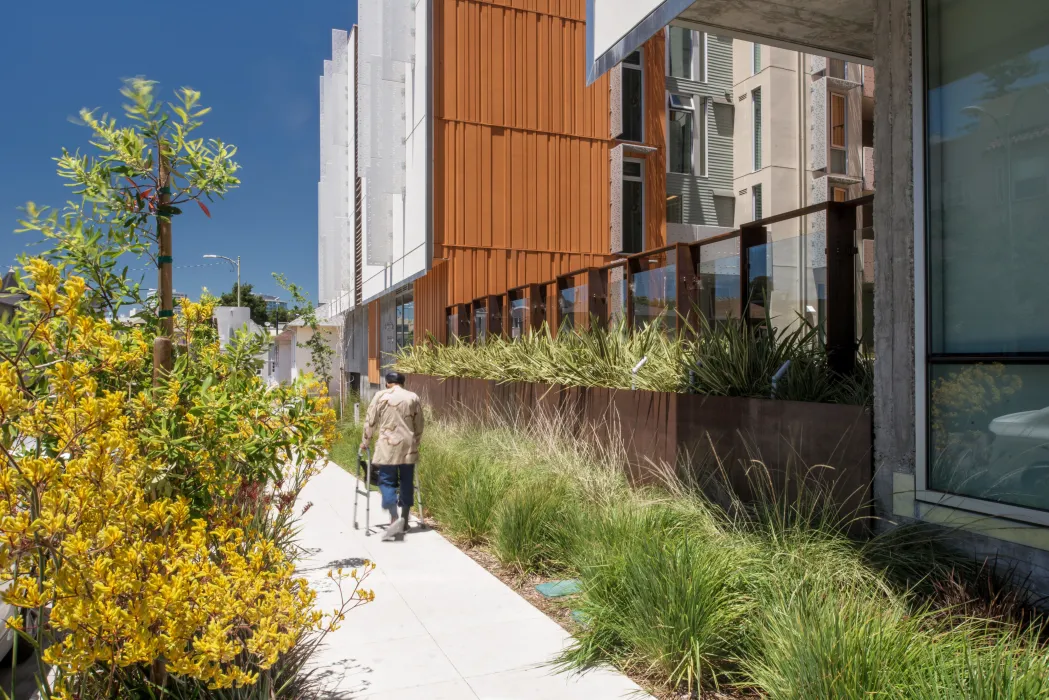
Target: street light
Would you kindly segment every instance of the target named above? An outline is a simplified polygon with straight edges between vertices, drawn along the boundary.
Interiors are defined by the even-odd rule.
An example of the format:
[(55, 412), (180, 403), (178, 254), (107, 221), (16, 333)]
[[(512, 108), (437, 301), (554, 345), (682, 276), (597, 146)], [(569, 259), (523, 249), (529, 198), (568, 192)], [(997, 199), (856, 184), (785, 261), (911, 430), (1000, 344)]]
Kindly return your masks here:
[(227, 261), (231, 264), (236, 266), (237, 272), (237, 306), (241, 307), (241, 292), (240, 269), (240, 255), (235, 260), (229, 257), (211, 254), (205, 254), (202, 258), (209, 259), (221, 259)]

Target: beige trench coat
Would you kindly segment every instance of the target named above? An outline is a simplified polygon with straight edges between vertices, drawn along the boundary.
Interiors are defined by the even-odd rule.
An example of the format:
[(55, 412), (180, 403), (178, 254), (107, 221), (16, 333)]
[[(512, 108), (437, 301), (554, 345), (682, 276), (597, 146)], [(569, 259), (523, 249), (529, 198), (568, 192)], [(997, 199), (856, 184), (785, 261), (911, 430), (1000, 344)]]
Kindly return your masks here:
[(366, 415), (363, 438), (364, 442), (370, 444), (372, 437), (376, 438), (372, 459), (372, 464), (378, 465), (417, 464), (419, 447), (424, 428), (423, 410), (418, 396), (398, 385), (393, 387), (379, 392), (373, 397)]

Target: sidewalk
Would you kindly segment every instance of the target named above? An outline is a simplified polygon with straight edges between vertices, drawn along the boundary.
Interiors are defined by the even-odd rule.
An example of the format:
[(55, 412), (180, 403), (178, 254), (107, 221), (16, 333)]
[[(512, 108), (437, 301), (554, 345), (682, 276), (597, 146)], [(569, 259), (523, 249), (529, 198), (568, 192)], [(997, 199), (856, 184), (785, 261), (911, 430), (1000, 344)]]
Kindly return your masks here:
[[(318, 604), (326, 611), (338, 606), (338, 591), (326, 575), (329, 568), (350, 568), (367, 558), (378, 565), (365, 584), (376, 592), (376, 600), (351, 612), (340, 630), (329, 636), (315, 660), (326, 685), (327, 698), (459, 700), (553, 700), (570, 699), (603, 700), (647, 696), (629, 678), (611, 670), (599, 670), (581, 676), (558, 674), (546, 665), (571, 639), (564, 630), (434, 531), (419, 531), (416, 523), (403, 542), (382, 543), (379, 535), (363, 536), (363, 498), (360, 517), (361, 531), (352, 529), (354, 478), (332, 463), (306, 487), (299, 501), (314, 504), (303, 517), (300, 541), (309, 553), (299, 568), (318, 592)], [(372, 494), (372, 522), (385, 523), (389, 518), (381, 511), (378, 494)]]

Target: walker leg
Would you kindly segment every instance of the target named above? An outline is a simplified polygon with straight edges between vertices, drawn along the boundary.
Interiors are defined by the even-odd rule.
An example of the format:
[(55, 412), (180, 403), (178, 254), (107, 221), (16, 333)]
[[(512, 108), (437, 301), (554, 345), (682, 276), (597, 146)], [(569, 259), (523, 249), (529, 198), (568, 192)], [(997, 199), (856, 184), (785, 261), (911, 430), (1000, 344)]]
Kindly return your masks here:
[[(359, 529), (358, 516), (359, 486), (359, 480), (354, 486), (355, 494), (353, 512), (353, 526), (355, 530)], [(359, 479), (361, 470), (359, 454), (358, 456), (357, 465), (358, 466), (357, 473)]]
[(370, 455), (367, 462), (367, 467), (365, 480), (366, 484), (365, 494), (366, 502), (366, 528), (365, 532), (366, 536), (371, 536), (370, 521), (370, 493), (370, 481), (373, 470)]
[(414, 483), (417, 507), (418, 509), (418, 514), (420, 525), (420, 529), (425, 528), (423, 503), (421, 487), (419, 489), (418, 466), (415, 471), (416, 471)]

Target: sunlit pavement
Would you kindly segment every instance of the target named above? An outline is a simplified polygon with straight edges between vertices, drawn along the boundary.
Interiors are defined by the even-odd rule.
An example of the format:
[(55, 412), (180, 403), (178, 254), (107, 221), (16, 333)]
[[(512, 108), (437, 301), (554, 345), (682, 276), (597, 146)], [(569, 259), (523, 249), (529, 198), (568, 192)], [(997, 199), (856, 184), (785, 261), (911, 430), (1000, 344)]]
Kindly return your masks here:
[[(434, 531), (422, 530), (416, 521), (402, 542), (381, 542), (381, 531), (365, 538), (362, 497), (359, 531), (352, 527), (355, 478), (331, 463), (303, 491), (300, 504), (313, 503), (303, 517), (300, 543), (309, 551), (300, 568), (317, 590), (321, 609), (337, 608), (340, 594), (327, 575), (329, 568), (352, 568), (366, 558), (378, 565), (365, 584), (376, 593), (376, 600), (351, 612), (343, 626), (328, 638), (314, 660), (329, 698), (458, 700), (575, 699), (600, 700), (629, 697), (650, 697), (621, 673), (603, 669), (580, 676), (561, 674), (547, 665), (571, 639), (567, 632)], [(379, 494), (372, 493), (372, 523), (388, 523), (388, 516), (380, 510)]]

